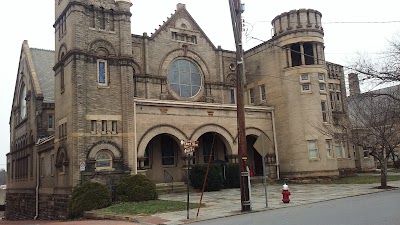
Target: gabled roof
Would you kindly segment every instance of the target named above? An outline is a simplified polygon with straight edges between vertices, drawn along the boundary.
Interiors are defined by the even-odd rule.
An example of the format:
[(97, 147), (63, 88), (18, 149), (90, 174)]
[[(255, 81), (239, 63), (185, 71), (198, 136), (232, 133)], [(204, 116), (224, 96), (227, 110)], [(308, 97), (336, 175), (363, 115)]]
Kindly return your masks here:
[(54, 90), (55, 85), (53, 68), (54, 64), (54, 51), (48, 50), (39, 49), (31, 48), (30, 51), (31, 51), (32, 59), (36, 72), (39, 82), (40, 88), (42, 92), (44, 98), (44, 102), (54, 102), (55, 97)]
[(205, 33), (186, 9), (186, 8), (185, 4), (179, 3), (177, 5), (177, 10), (175, 10), (175, 13), (170, 16), (172, 17), (169, 18), (149, 37), (152, 39), (153, 39), (167, 26), (171, 24), (171, 21), (175, 20), (181, 12), (187, 15), (190, 20), (190, 21), (194, 26), (194, 27), (198, 29), (199, 31), (209, 43), (215, 51), (217, 49), (215, 46)]
[(54, 73), (52, 68), (54, 64), (54, 51), (30, 48), (27, 41), (25, 40), (22, 45), (20, 54), (20, 58), (19, 67), (17, 72), (16, 81), (14, 92), (13, 106), (14, 108), (19, 101), (15, 99), (18, 95), (22, 69), (20, 68), (22, 59), (25, 59), (26, 68), (28, 71), (26, 75), (29, 75), (32, 82), (33, 96), (37, 98), (43, 97), (43, 102), (53, 103), (55, 98), (54, 95)]

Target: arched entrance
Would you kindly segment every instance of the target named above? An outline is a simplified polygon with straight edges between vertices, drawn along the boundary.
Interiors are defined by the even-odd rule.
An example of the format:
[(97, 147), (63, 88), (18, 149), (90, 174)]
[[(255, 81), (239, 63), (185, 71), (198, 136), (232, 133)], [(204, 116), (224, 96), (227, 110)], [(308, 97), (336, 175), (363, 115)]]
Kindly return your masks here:
[(199, 146), (197, 150), (196, 151), (195, 160), (196, 158), (196, 163), (200, 163), (200, 164), (209, 162), (209, 159), (211, 159), (211, 162), (228, 162), (229, 161), (227, 148), (224, 141), (222, 136), (219, 134), (215, 132), (207, 132), (200, 136), (198, 142), (199, 140)]
[(257, 139), (257, 136), (251, 135), (247, 135), (246, 138), (247, 147), (248, 159), (248, 163), (249, 167), (252, 172), (253, 176), (262, 176), (263, 174), (262, 156), (258, 153), (258, 152), (253, 146)]
[(156, 182), (165, 182), (171, 179), (171, 175), (174, 181), (180, 181), (182, 178), (182, 165), (183, 161), (181, 160), (182, 154), (181, 147), (178, 140), (175, 136), (168, 134), (165, 133), (154, 136), (147, 145), (145, 150), (144, 157), (140, 159), (141, 161), (141, 169), (146, 169), (146, 176), (152, 180)]

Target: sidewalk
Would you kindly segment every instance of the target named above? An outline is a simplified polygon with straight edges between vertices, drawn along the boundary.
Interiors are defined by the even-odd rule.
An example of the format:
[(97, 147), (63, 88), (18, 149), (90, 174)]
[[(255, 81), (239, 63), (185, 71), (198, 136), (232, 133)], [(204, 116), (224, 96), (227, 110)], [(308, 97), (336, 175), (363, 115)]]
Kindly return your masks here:
[[(251, 188), (252, 212), (268, 210), (307, 204), (336, 199), (379, 192), (388, 190), (374, 189), (380, 184), (360, 184), (356, 185), (330, 184), (293, 184), (289, 185), (290, 197), (291, 201), (287, 204), (282, 203), (281, 198), (282, 185), (267, 185), (268, 208), (266, 208), (266, 204), (264, 192), (264, 186), (261, 184), (254, 184)], [(135, 222), (141, 224), (160, 224), (171, 225), (184, 224), (199, 221), (241, 214), (240, 193), (240, 189), (227, 189), (216, 192), (205, 192), (202, 201), (206, 206), (200, 209), (198, 218), (196, 219), (197, 209), (190, 210), (189, 217), (187, 221), (187, 211), (172, 212), (155, 214), (147, 217), (101, 214), (94, 212), (87, 213), (87, 217), (93, 219), (102, 219), (125, 220)], [(159, 199), (165, 200), (182, 201), (186, 202), (187, 197), (186, 193), (170, 194), (160, 195)], [(190, 193), (190, 203), (199, 203), (201, 193)], [(396, 181), (387, 183), (391, 186), (400, 187), (400, 181)]]

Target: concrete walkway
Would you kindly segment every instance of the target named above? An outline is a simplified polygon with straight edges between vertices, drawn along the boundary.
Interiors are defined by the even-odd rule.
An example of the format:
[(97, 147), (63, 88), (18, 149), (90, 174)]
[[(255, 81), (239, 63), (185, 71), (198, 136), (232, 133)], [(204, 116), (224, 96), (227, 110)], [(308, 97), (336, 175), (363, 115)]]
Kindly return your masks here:
[[(363, 184), (353, 185), (331, 184), (292, 184), (288, 186), (291, 193), (290, 199), (290, 203), (286, 204), (281, 202), (282, 196), (282, 185), (267, 185), (267, 191), (268, 207), (266, 207), (266, 202), (264, 192), (264, 186), (261, 184), (253, 184), (251, 190), (252, 212), (261, 211), (307, 204), (354, 196), (386, 191), (381, 189), (375, 189), (380, 184)], [(196, 219), (197, 209), (190, 210), (188, 221), (187, 216), (187, 211), (183, 211), (166, 213), (159, 213), (147, 217), (105, 214), (94, 212), (87, 213), (87, 218), (98, 219), (103, 219), (122, 220), (134, 222), (140, 224), (166, 224), (171, 225), (182, 224), (211, 219), (241, 214), (240, 193), (240, 189), (227, 189), (216, 192), (208, 192), (204, 193), (202, 202), (207, 206), (200, 209), (199, 215)], [(186, 193), (170, 194), (160, 195), (159, 199), (165, 200), (182, 201), (186, 202), (187, 197)], [(190, 193), (190, 203), (199, 203), (201, 193)], [(400, 187), (400, 181), (387, 183), (391, 186)]]

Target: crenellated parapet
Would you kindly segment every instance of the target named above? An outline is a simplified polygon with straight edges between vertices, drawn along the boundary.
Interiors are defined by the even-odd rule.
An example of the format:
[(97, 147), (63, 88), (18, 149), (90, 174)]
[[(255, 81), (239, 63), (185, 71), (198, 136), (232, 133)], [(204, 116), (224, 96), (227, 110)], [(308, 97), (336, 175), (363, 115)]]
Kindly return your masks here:
[(288, 12), (285, 12), (277, 16), (272, 20), (273, 32), (274, 32), (273, 37), (286, 34), (295, 31), (299, 31), (310, 30), (317, 31), (323, 33), (323, 29), (321, 23), (321, 19), (322, 15), (319, 11), (311, 9), (301, 9), (297, 10), (292, 10)]

